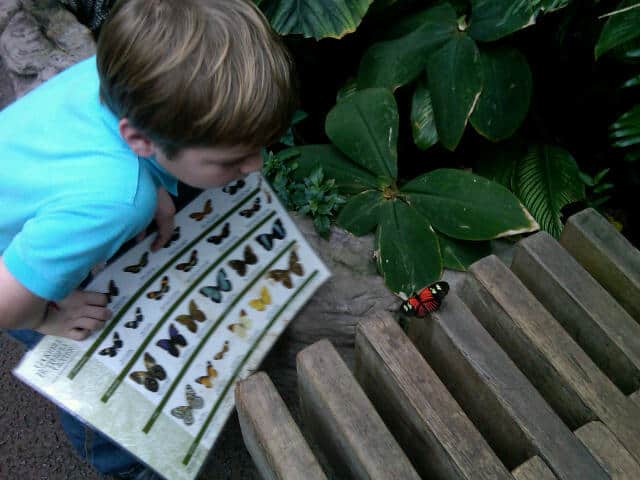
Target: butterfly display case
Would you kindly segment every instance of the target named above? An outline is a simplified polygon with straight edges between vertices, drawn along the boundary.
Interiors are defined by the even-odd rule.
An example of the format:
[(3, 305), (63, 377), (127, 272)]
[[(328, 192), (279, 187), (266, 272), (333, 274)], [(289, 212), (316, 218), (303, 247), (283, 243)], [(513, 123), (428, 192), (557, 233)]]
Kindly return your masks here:
[(85, 422), (95, 427), (168, 479), (194, 479), (234, 407), (233, 388), (236, 382), (254, 371), (297, 312), (331, 274), (305, 240), (269, 186), (258, 173), (221, 188), (207, 190), (176, 215), (174, 234), (166, 246), (153, 254), (149, 237), (109, 265), (86, 289), (107, 292), (113, 316), (103, 329), (81, 342), (47, 335), (24, 359), (14, 371), (19, 378)]

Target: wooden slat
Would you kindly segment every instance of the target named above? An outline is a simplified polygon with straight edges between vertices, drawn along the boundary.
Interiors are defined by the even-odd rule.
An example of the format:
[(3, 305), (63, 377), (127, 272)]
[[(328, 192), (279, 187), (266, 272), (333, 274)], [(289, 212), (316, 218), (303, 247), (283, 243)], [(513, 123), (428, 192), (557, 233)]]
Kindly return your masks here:
[(373, 406), (329, 340), (322, 340), (306, 348), (297, 355), (298, 384), (302, 413), (306, 430), (321, 448), (331, 462), (339, 478), (349, 475), (357, 479), (385, 480), (392, 478), (415, 480), (420, 479), (412, 465), (375, 410)]
[(640, 407), (640, 390), (637, 391), (631, 394), (629, 398), (639, 407)]
[(470, 268), (473, 277), (467, 278), (464, 287), (459, 290), (459, 294), (477, 318), (524, 373), (570, 428), (575, 429), (592, 420), (600, 419), (613, 432), (636, 459), (640, 458), (640, 409), (621, 393), (525, 287), (515, 275), (495, 256), (489, 256), (473, 264)]
[(356, 376), (381, 415), (423, 478), (446, 479), (506, 479), (512, 477), (427, 363), (391, 316), (385, 312), (378, 317), (360, 322), (356, 330)]
[(599, 479), (604, 480), (609, 478), (584, 446), (562, 422), (533, 386), (478, 321), (455, 293), (451, 292), (446, 298), (440, 310), (427, 319), (418, 319), (410, 323), (409, 336), (470, 418), (508, 468), (515, 468), (534, 455), (538, 455), (544, 459), (558, 478), (565, 480), (584, 479)]
[(621, 479), (636, 480), (640, 479), (640, 466), (631, 456), (604, 424), (598, 421), (593, 421), (579, 428), (575, 433), (578, 438), (582, 441), (610, 476), (615, 479)]
[(560, 242), (596, 279), (600, 283), (607, 289), (630, 314), (636, 321), (640, 322), (640, 252), (619, 232), (604, 218), (594, 210), (590, 208), (582, 211), (570, 217), (562, 232)]
[(549, 468), (539, 457), (535, 456), (517, 468), (511, 473), (516, 480), (555, 480), (557, 478)]
[(587, 353), (603, 372), (627, 395), (640, 387), (640, 326), (592, 276), (554, 239), (547, 232), (540, 232), (519, 242), (516, 249), (511, 268), (524, 284)]
[(259, 372), (238, 383), (235, 389), (235, 401), (243, 437), (246, 446), (263, 478), (270, 480), (304, 479), (313, 480), (327, 480), (325, 475), (295, 422), (269, 377), (264, 372)]

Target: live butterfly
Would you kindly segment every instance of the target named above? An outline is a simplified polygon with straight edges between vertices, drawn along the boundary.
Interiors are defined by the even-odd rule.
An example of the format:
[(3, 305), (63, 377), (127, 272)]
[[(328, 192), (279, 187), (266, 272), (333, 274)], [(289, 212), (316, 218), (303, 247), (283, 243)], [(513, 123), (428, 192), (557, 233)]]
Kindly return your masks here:
[(419, 317), (423, 317), (437, 310), (440, 306), (443, 299), (449, 291), (449, 286), (447, 282), (441, 281), (429, 285), (414, 293), (405, 301), (400, 305), (405, 314)]

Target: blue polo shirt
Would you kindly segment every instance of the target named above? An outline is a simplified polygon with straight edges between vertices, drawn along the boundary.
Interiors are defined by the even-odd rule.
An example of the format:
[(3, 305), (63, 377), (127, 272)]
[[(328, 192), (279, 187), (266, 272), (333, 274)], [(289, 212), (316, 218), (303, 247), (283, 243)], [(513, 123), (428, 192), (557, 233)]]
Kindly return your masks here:
[(121, 245), (141, 231), (151, 222), (155, 211), (157, 186), (163, 186), (175, 196), (178, 182), (152, 158), (139, 158), (127, 145), (118, 133), (117, 118), (99, 100), (99, 85), (95, 57), (91, 57), (57, 75), (0, 112), (0, 253), (7, 268), (18, 281), (34, 294), (49, 300), (59, 300), (67, 296), (86, 276), (93, 266), (110, 258)]

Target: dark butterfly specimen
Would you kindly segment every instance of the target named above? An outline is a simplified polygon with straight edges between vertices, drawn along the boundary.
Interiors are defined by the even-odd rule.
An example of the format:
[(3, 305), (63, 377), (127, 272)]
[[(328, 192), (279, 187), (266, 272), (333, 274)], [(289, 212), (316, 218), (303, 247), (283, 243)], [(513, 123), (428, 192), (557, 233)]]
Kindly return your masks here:
[(226, 273), (224, 269), (219, 269), (216, 280), (217, 286), (206, 286), (200, 289), (199, 292), (206, 297), (210, 298), (214, 302), (219, 304), (222, 300), (222, 292), (229, 292), (232, 288), (232, 284), (228, 279)]
[(276, 238), (280, 240), (285, 238), (286, 232), (284, 228), (280, 219), (278, 219), (274, 222), (271, 233), (267, 233), (261, 234), (255, 237), (256, 241), (264, 248), (269, 251), (273, 248), (273, 242)]
[(176, 241), (180, 238), (180, 228), (178, 225), (176, 228), (175, 226), (173, 233), (171, 237), (168, 241), (163, 247), (164, 248), (168, 248)]
[(213, 211), (211, 199), (207, 199), (201, 212), (194, 212), (189, 215), (189, 216), (197, 221), (200, 221)]
[(198, 260), (198, 251), (194, 249), (191, 254), (190, 257), (189, 261), (184, 263), (180, 263), (176, 265), (176, 269), (183, 271), (188, 272), (197, 264)]
[(228, 185), (223, 188), (223, 192), (227, 193), (231, 195), (234, 195), (237, 191), (245, 186), (245, 181), (241, 179), (239, 180), (238, 180), (232, 184)]
[(137, 307), (135, 313), (135, 319), (127, 322), (124, 325), (126, 328), (137, 329), (139, 324), (143, 319), (144, 318), (141, 312), (141, 311), (140, 307)]
[(171, 414), (175, 417), (182, 420), (186, 426), (192, 425), (194, 421), (193, 414), (193, 409), (200, 409), (204, 406), (204, 401), (202, 397), (197, 395), (192, 387), (188, 383), (186, 386), (186, 395), (187, 405), (175, 407), (171, 410)]
[(204, 322), (206, 318), (205, 314), (198, 308), (194, 300), (189, 301), (189, 314), (178, 315), (176, 318), (177, 322), (187, 327), (188, 330), (193, 333), (197, 332), (197, 326), (196, 322)]
[(229, 340), (225, 341), (222, 348), (219, 352), (215, 354), (214, 359), (215, 360), (221, 360), (224, 356), (224, 355), (229, 349)]
[(177, 346), (187, 346), (186, 340), (182, 334), (180, 334), (174, 325), (170, 323), (169, 332), (169, 339), (162, 339), (156, 342), (156, 345), (165, 350), (170, 354), (175, 357), (179, 357), (180, 352)]
[(218, 376), (218, 372), (208, 360), (206, 370), (207, 371), (206, 375), (198, 377), (196, 380), (197, 383), (203, 385), (207, 388), (212, 388), (213, 384), (212, 385), (212, 380)]
[(258, 259), (257, 257), (249, 245), (246, 245), (243, 253), (244, 257), (243, 259), (233, 259), (228, 262), (229, 266), (233, 268), (240, 276), (244, 276), (246, 273), (248, 265), (252, 265), (257, 263)]
[(223, 240), (229, 236), (230, 232), (230, 226), (229, 222), (226, 222), (220, 234), (214, 235), (211, 236), (207, 238), (207, 242), (212, 243), (216, 245), (219, 245), (222, 241)]
[(144, 252), (140, 259), (138, 263), (133, 265), (128, 266), (123, 269), (124, 272), (131, 273), (135, 274), (140, 272), (148, 263), (148, 252)]
[(299, 261), (298, 255), (295, 250), (291, 250), (289, 258), (289, 269), (273, 269), (268, 272), (268, 277), (278, 282), (281, 282), (285, 287), (289, 289), (293, 286), (291, 274), (295, 274), (299, 276), (304, 276), (304, 270), (302, 265)]
[(417, 292), (412, 294), (407, 300), (402, 303), (401, 307), (405, 314), (419, 317), (423, 317), (430, 313), (435, 311), (440, 307), (442, 300), (449, 291), (449, 286), (447, 282), (441, 281), (428, 285)]
[(272, 198), (270, 192), (268, 190), (264, 190), (265, 196), (268, 204), (271, 204), (272, 202)]
[(259, 211), (261, 206), (261, 201), (260, 197), (257, 197), (251, 207), (244, 209), (239, 212), (239, 215), (247, 218), (251, 218), (255, 212)]
[(147, 293), (147, 298), (158, 300), (162, 298), (164, 294), (168, 292), (170, 289), (168, 276), (163, 276), (161, 280), (160, 289), (156, 291), (151, 291)]
[(112, 297), (118, 296), (119, 294), (119, 290), (114, 281), (110, 280), (108, 287), (108, 292), (106, 293), (107, 297), (107, 302), (111, 304)]
[(99, 351), (100, 355), (115, 357), (117, 354), (120, 348), (122, 348), (123, 344), (122, 340), (121, 340), (119, 335), (116, 331), (113, 335), (113, 346), (105, 348)]
[(166, 373), (162, 366), (158, 365), (153, 357), (145, 351), (144, 358), (144, 364), (147, 371), (135, 371), (130, 373), (129, 377), (137, 383), (144, 385), (146, 389), (152, 392), (157, 392), (159, 387), (158, 380), (162, 381), (167, 378)]

